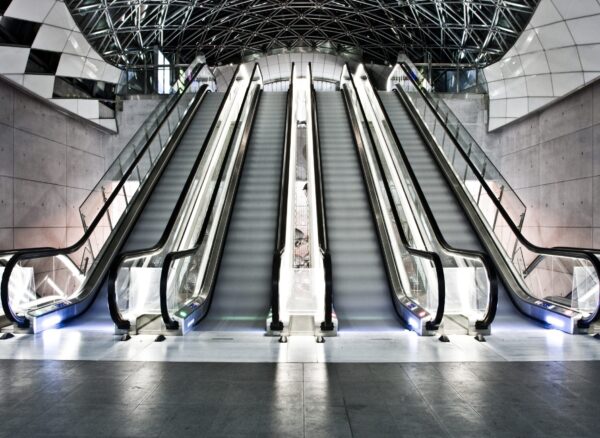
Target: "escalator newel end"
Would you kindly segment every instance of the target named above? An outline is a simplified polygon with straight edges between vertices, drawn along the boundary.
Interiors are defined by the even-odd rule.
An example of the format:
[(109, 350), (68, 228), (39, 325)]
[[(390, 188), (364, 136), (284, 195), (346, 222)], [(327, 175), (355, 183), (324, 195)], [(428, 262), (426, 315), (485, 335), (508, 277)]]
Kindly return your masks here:
[(323, 343), (325, 343), (325, 338), (322, 336), (317, 336), (316, 338), (316, 342), (320, 344)]
[(479, 333), (473, 338), (479, 342), (486, 342), (486, 340), (483, 334)]
[(288, 342), (287, 337), (287, 336), (282, 335), (281, 337), (280, 335), (278, 342), (281, 343), (286, 343)]
[(283, 324), (283, 322), (279, 321), (272, 321), (270, 325), (270, 329), (273, 331), (282, 331), (284, 327)]
[(593, 337), (596, 339), (600, 339), (600, 333), (596, 333)]
[(121, 336), (120, 341), (128, 341), (132, 338), (131, 337), (130, 335), (126, 333)]
[(320, 326), (322, 331), (333, 331), (335, 327), (333, 322), (329, 322), (323, 321)]
[(10, 339), (14, 337), (14, 334), (10, 333), (4, 333), (0, 335), (0, 340), (5, 340)]
[(447, 335), (442, 334), (439, 338), (440, 343), (441, 342), (445, 342), (444, 343), (450, 342), (450, 340)]
[(159, 334), (155, 339), (154, 342), (162, 342), (166, 340), (166, 338), (163, 334)]

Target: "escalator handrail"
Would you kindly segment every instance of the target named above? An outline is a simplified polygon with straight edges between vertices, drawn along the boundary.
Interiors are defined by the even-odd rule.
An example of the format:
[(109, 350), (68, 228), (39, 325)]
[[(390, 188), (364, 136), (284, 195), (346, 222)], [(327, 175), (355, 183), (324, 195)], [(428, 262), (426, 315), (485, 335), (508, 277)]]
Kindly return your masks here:
[[(148, 138), (144, 146), (140, 151), (124, 173), (112, 192), (102, 206), (94, 219), (87, 228), (80, 239), (73, 244), (63, 248), (43, 247), (17, 250), (7, 263), (0, 284), (0, 299), (4, 313), (10, 321), (24, 327), (28, 324), (25, 316), (17, 315), (12, 309), (10, 303), (9, 284), (9, 280), (13, 270), (19, 261), (63, 255), (68, 256), (68, 254), (78, 251), (88, 241), (98, 225), (102, 220), (104, 216), (143, 156), (150, 146), (164, 124), (177, 106), (177, 104), (203, 68), (204, 64), (199, 64), (192, 75), (192, 78), (183, 90), (177, 97), (174, 103), (152, 133)], [(195, 99), (199, 99), (206, 94), (208, 86), (204, 83), (196, 94)]]
[[(370, 129), (366, 129), (370, 141), (373, 145), (373, 149), (379, 171), (381, 173), (386, 195), (389, 200), (397, 230), (403, 245), (406, 249), (408, 253), (419, 258), (423, 258), (427, 259), (433, 263), (435, 268), (438, 286), (438, 305), (434, 318), (426, 323), (427, 330), (436, 330), (441, 323), (444, 315), (445, 303), (445, 277), (441, 258), (438, 253), (417, 249), (411, 247), (405, 234), (397, 207), (393, 197), (391, 188), (385, 174), (382, 160), (377, 149), (373, 134)], [(353, 77), (348, 64), (345, 65), (353, 88), (364, 120), (368, 120)], [(351, 120), (353, 126), (355, 142), (362, 142), (357, 120), (352, 115)], [(405, 294), (406, 298), (417, 305), (422, 307), (411, 298)], [(366, 177), (368, 170), (363, 168), (363, 173)], [(375, 211), (371, 211), (374, 216), (376, 216)], [(349, 105), (348, 98), (346, 98), (347, 105)], [(353, 111), (349, 111), (351, 115)]]
[[(123, 319), (119, 309), (116, 291), (116, 282), (120, 266), (127, 258), (140, 257), (147, 255), (158, 250), (163, 247), (167, 240), (179, 214), (182, 208), (189, 188), (194, 180), (195, 174), (201, 162), (208, 144), (215, 129), (221, 112), (226, 102), (240, 68), (239, 64), (233, 75), (224, 97), (220, 104), (215, 117), (207, 133), (204, 141), (188, 176), (174, 208), (170, 216), (166, 227), (159, 240), (155, 244), (150, 247), (121, 253), (112, 263), (109, 269), (108, 276), (108, 302), (109, 312), (116, 327), (121, 330), (129, 330), (130, 326), (130, 321)], [(180, 136), (177, 140), (177, 144), (182, 140), (184, 132), (181, 132)], [(188, 120), (190, 123), (193, 118), (191, 114)]]
[[(371, 85), (374, 94), (378, 104), (383, 114), (396, 147), (401, 156), (419, 200), (434, 234), (436, 239), (445, 252), (452, 253), (467, 257), (476, 258), (480, 260), (486, 270), (486, 274), (490, 287), (487, 311), (482, 319), (476, 321), (475, 325), (477, 329), (487, 329), (494, 319), (496, 314), (498, 299), (498, 276), (490, 256), (482, 251), (464, 249), (455, 247), (449, 244), (441, 231), (424, 193), (422, 189), (411, 164), (399, 138), (394, 128), (388, 113), (379, 95)], [(365, 70), (368, 81), (372, 84), (369, 73)], [(425, 142), (426, 140), (422, 135), (421, 137)]]
[[(434, 113), (438, 114), (438, 106), (441, 104), (447, 112), (453, 116), (456, 122), (462, 129), (464, 134), (468, 136), (470, 140), (470, 144), (474, 147), (485, 157), (486, 163), (486, 168), (492, 168), (501, 179), (502, 177), (502, 182), (510, 189), (514, 196), (518, 201), (523, 210), (526, 211), (527, 207), (505, 179), (495, 165), (466, 128), (462, 124), (459, 119), (444, 100), (444, 99), (438, 96), (434, 110)], [(427, 100), (429, 106), (429, 100), (432, 99), (432, 92), (428, 90), (422, 85), (418, 85), (417, 79), (411, 75), (410, 78), (411, 82), (417, 87), (423, 87), (425, 100)], [(399, 63), (407, 75), (410, 70), (410, 66), (404, 61)], [(414, 75), (421, 75), (417, 70)]]
[(311, 113), (312, 123), (313, 157), (315, 179), (316, 209), (316, 213), (318, 224), (318, 245), (323, 258), (323, 262), (325, 285), (325, 305), (324, 320), (320, 326), (323, 331), (329, 331), (334, 329), (333, 324), (333, 292), (332, 265), (331, 256), (328, 243), (326, 210), (322, 169), (321, 151), (316, 94), (313, 82), (312, 67), (311, 63), (308, 64), (312, 109)]
[(281, 177), (279, 192), (278, 219), (275, 249), (273, 255), (273, 259), (271, 281), (271, 306), (272, 318), (270, 328), (275, 331), (279, 331), (283, 330), (283, 324), (280, 318), (280, 298), (279, 287), (282, 258), (286, 243), (287, 215), (288, 204), (290, 155), (292, 124), (293, 84), (294, 86), (295, 63), (291, 65), (290, 84), (287, 91), (286, 114), (286, 123), (283, 142), (283, 151)]
[[(213, 190), (202, 224), (196, 243), (190, 249), (169, 252), (165, 257), (161, 270), (160, 284), (159, 289), (161, 314), (163, 321), (168, 329), (175, 330), (179, 328), (179, 323), (171, 318), (168, 308), (167, 297), (168, 276), (172, 263), (179, 259), (190, 256), (200, 249), (201, 245), (204, 240), (210, 221), (215, 203), (220, 190), (221, 180), (227, 168), (228, 157), (233, 148), (246, 102), (251, 90), (255, 85), (253, 84), (255, 75), (259, 68), (259, 64), (255, 62), (250, 78), (249, 83), (244, 95), (235, 123), (235, 131), (229, 140), (225, 154), (225, 158), (221, 166), (217, 180), (217, 184)], [(241, 142), (242, 145), (247, 142), (255, 114), (260, 93), (256, 93), (251, 104), (251, 109), (248, 115), (249, 124), (245, 125)], [(173, 223), (171, 227), (164, 231), (171, 235)], [(239, 183), (239, 177), (236, 183), (236, 190)]]
[[(96, 227), (102, 219), (103, 215), (107, 212), (113, 200), (117, 197), (119, 192), (164, 124), (168, 119), (172, 112), (177, 106), (177, 104), (185, 92), (194, 81), (192, 78), (182, 92), (178, 94), (172, 106), (167, 112), (164, 117), (148, 138), (144, 146), (139, 152), (119, 181), (101, 208), (80, 239), (75, 243), (69, 246), (62, 248), (47, 247), (33, 248), (27, 248), (19, 250), (13, 250), (20, 259), (28, 259), (63, 254), (76, 251), (88, 240)], [(204, 83), (197, 92), (197, 96), (203, 95), (207, 90), (208, 86)], [(204, 64), (199, 64), (196, 70), (193, 74), (194, 79), (199, 74), (202, 69)], [(60, 251), (54, 255), (53, 251)], [(21, 254), (27, 254), (22, 257)]]
[[(452, 131), (448, 128), (440, 114), (436, 111), (432, 103), (420, 85), (412, 78), (405, 63), (401, 63), (401, 66), (411, 81), (415, 86), (442, 126), (460, 154), (471, 169), (473, 173), (488, 195), (491, 200), (521, 244), (530, 251), (543, 256), (552, 256), (583, 259), (589, 261), (593, 267), (600, 280), (600, 260), (591, 253), (584, 250), (555, 248), (546, 248), (536, 245), (528, 240), (521, 232), (510, 216), (487, 183), (469, 156), (459, 144), (458, 140)], [(585, 328), (596, 322), (600, 319), (600, 301), (598, 307), (589, 316), (578, 321), (579, 327)], [(406, 96), (406, 92), (397, 84), (395, 90), (400, 98), (403, 96), (407, 101), (411, 100)], [(425, 126), (423, 121), (419, 122)]]
[[(172, 95), (159, 103), (155, 109), (150, 113), (146, 119), (146, 121), (150, 120), (157, 113), (161, 110), (161, 106), (168, 108), (171, 104), (171, 109), (164, 119), (167, 120), (170, 113), (178, 104), (180, 99), (194, 82), (206, 65), (206, 64), (200, 62), (191, 70), (190, 80), (185, 85), (183, 89), (176, 95)], [(109, 173), (111, 170), (112, 165), (122, 158), (121, 156), (125, 151), (131, 142), (133, 142), (136, 138), (144, 129), (146, 123), (144, 122), (133, 135), (126, 146), (122, 150), (117, 157), (109, 167), (99, 181), (79, 207), (80, 211), (82, 206), (85, 205), (88, 200), (98, 188), (101, 183)], [(138, 155), (143, 155), (147, 148), (143, 148)], [(158, 132), (162, 126), (162, 122), (156, 129)], [(172, 85), (177, 85), (180, 79), (179, 79)], [(199, 89), (198, 92), (203, 91), (204, 90)], [(208, 88), (204, 83), (203, 86)], [(195, 63), (198, 59), (196, 57)]]

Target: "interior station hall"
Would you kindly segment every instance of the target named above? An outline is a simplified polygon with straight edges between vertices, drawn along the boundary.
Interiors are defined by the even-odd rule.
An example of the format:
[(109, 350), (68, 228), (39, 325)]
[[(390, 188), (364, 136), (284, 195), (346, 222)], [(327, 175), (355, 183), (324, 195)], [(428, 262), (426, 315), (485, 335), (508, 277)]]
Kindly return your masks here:
[(401, 1), (141, 0), (0, 0), (0, 407), (0, 437), (548, 437), (598, 437), (600, 394), (600, 0), (405, 0)]

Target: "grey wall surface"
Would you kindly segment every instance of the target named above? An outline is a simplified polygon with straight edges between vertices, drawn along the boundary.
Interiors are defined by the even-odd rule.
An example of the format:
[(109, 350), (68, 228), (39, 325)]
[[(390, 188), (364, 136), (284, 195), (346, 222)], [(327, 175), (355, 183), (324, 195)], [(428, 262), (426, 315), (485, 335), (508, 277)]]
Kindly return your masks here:
[(121, 132), (117, 135), (105, 134), (90, 124), (64, 115), (42, 101), (32, 97), (4, 82), (0, 82), (0, 250), (7, 249), (40, 246), (62, 247), (78, 239), (82, 232), (78, 207), (131, 136), (156, 104), (156, 100), (124, 101), (124, 111), (117, 114)]
[(441, 96), (473, 137), (478, 143), (494, 161), (498, 158), (496, 154), (498, 151), (494, 148), (495, 142), (495, 136), (487, 134), (487, 109), (488, 103), (487, 96), (483, 94), (467, 93), (439, 93)]
[(460, 96), (447, 97), (447, 102), (471, 130), (473, 135), (484, 144), (493, 161), (527, 206), (527, 210), (524, 232), (529, 239), (542, 246), (556, 246), (563, 245), (600, 248), (600, 82), (597, 81), (539, 112), (487, 134), (483, 110), (480, 104)]

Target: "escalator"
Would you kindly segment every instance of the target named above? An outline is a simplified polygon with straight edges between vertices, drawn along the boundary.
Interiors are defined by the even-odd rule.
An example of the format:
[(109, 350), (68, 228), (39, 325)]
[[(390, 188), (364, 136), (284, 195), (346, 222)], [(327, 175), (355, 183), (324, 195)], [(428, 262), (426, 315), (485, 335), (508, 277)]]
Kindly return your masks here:
[[(531, 243), (521, 232), (525, 217), (526, 207), (477, 143), (442, 99), (427, 88), (427, 82), (409, 61), (401, 61), (392, 70), (386, 87), (394, 92), (379, 92), (375, 100), (386, 110), (384, 124), (391, 125), (396, 137), (396, 147), (418, 182), (445, 238), (452, 244), (476, 251), (484, 251), (492, 260), (501, 279), (497, 316), (493, 325), (498, 328), (531, 328), (533, 320), (537, 320), (537, 326), (552, 327), (570, 333), (589, 332), (600, 316), (600, 301), (598, 291), (600, 263), (593, 252), (574, 248), (544, 248)], [(533, 319), (527, 320), (516, 316), (519, 312)]]
[(372, 330), (376, 331), (397, 330), (401, 327), (399, 318), (395, 311), (392, 295), (379, 242), (352, 130), (342, 92), (317, 92), (317, 113), (318, 117), (327, 222), (328, 226), (329, 248), (332, 260), (332, 277), (334, 292), (334, 307), (341, 330)]
[(483, 248), (475, 232), (472, 228), (468, 219), (460, 207), (453, 193), (425, 144), (412, 120), (395, 93), (379, 91), (379, 95), (388, 114), (397, 135), (401, 142), (401, 146), (406, 154), (413, 170), (443, 233), (449, 243), (456, 247), (481, 251)]
[[(223, 98), (222, 93), (210, 93), (207, 81), (214, 81), (212, 74), (198, 57), (179, 78), (175, 93), (161, 101), (114, 161), (79, 209), (85, 232), (78, 241), (66, 248), (35, 248), (16, 251), (5, 258), (1, 288), (2, 307), (6, 317), (20, 330), (38, 332), (77, 319), (74, 325), (94, 329), (110, 326), (106, 302), (105, 279), (111, 263), (123, 251), (146, 245), (159, 235), (174, 204), (182, 190), (182, 182), (190, 171), (194, 158), (200, 151), (212, 121)], [(77, 318), (85, 313), (86, 318)]]
[(265, 321), (269, 312), (273, 251), (277, 226), (278, 198), (285, 127), (286, 101), (287, 94), (283, 92), (262, 92), (252, 130), (235, 200), (213, 297), (207, 316), (198, 324), (198, 330), (231, 331), (264, 331)]
[[(486, 252), (476, 232), (434, 158), (410, 115), (395, 92), (378, 91), (378, 94), (392, 126), (411, 167), (442, 234), (449, 244), (457, 248), (480, 252)], [(513, 327), (522, 326), (522, 321), (513, 305), (505, 305), (508, 298), (504, 285), (499, 285), (499, 291), (500, 303), (495, 318), (494, 326), (498, 327), (502, 324), (508, 324)]]
[[(181, 195), (186, 180), (192, 170), (193, 164), (201, 152), (212, 124), (216, 117), (224, 98), (225, 93), (214, 92), (207, 95), (204, 99), (200, 108), (189, 124), (181, 140), (158, 181), (121, 249), (115, 258), (127, 252), (135, 251), (147, 248), (158, 242), (168, 223), (176, 203)], [(91, 309), (71, 324), (75, 328), (86, 328), (95, 327), (103, 329), (112, 329), (113, 323), (107, 308), (107, 288), (104, 286)]]
[(269, 311), (270, 279), (277, 221), (277, 192), (279, 185), (286, 113), (289, 104), (288, 93), (262, 93), (262, 75), (258, 64), (245, 64), (238, 67), (220, 111), (213, 123), (204, 146), (187, 179), (182, 185), (183, 191), (171, 213), (168, 223), (155, 244), (142, 249), (125, 252), (111, 267), (108, 284), (108, 299), (112, 317), (118, 330), (133, 333), (154, 332), (172, 335), (183, 335), (194, 329), (222, 331), (255, 330), (264, 331), (264, 323)]
[(185, 181), (192, 169), (193, 163), (201, 151), (212, 123), (216, 116), (224, 97), (224, 93), (211, 93), (206, 96), (202, 106), (189, 125), (181, 141), (151, 195), (131, 232), (122, 248), (122, 252), (137, 250), (148, 247), (158, 241), (169, 219), (175, 205), (180, 195)]

